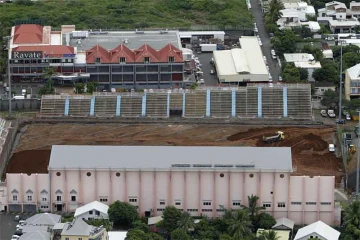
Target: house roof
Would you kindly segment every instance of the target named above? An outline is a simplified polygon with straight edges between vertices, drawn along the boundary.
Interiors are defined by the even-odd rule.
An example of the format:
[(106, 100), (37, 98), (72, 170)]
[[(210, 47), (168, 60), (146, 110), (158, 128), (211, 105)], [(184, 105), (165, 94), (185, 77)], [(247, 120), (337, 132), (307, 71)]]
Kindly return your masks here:
[(177, 62), (182, 62), (183, 60), (182, 55), (182, 51), (179, 49), (170, 44), (165, 45), (163, 48), (158, 51), (158, 58), (160, 62), (167, 62), (169, 61), (169, 57), (174, 57), (174, 61)]
[(94, 201), (92, 202), (87, 204), (83, 206), (76, 209), (75, 214), (74, 216), (77, 217), (89, 211), (96, 210), (105, 214), (109, 214), (108, 213), (109, 206), (100, 202), (96, 201)]
[(36, 232), (36, 231), (47, 232), (48, 228), (48, 226), (44, 226), (28, 225), (27, 224), (23, 226), (22, 231), (23, 233)]
[(143, 45), (137, 49), (134, 50), (135, 56), (135, 62), (144, 62), (144, 57), (148, 57), (150, 58), (150, 62), (159, 62), (159, 60), (158, 56), (157, 51), (147, 44), (145, 44)]
[(48, 213), (39, 213), (41, 214), (37, 214), (31, 217), (26, 220), (27, 225), (45, 225), (52, 226), (59, 222), (60, 222), (61, 216), (56, 214)]
[(21, 24), (23, 25), (16, 26), (14, 31), (13, 42), (15, 44), (27, 44), (25, 43), (34, 44), (39, 44), (43, 42), (43, 27), (39, 25), (33, 24)]
[(276, 219), (276, 224), (271, 228), (274, 229), (275, 229), (281, 226), (284, 226), (290, 229), (293, 229), (294, 227), (294, 221), (291, 220), (287, 218), (284, 217)]
[(312, 54), (304, 53), (285, 53), (284, 56), (286, 62), (306, 62), (310, 61), (315, 59), (314, 58)]
[(127, 233), (127, 231), (109, 231), (108, 234), (109, 240), (125, 240)]
[[(266, 170), (288, 171), (292, 171), (291, 147), (226, 147), (180, 146), (91, 146), (69, 145), (53, 145), (52, 147), (49, 165), (49, 170), (64, 169), (107, 169), (111, 168), (116, 169), (152, 169), (179, 169), (188, 168), (192, 169), (215, 168), (225, 168), (249, 171)], [(127, 160), (131, 157), (131, 161)]]
[(110, 51), (111, 57), (111, 62), (116, 63), (114, 62), (118, 63), (120, 57), (125, 57), (127, 63), (128, 62), (134, 62), (135, 58), (133, 51), (131, 51), (128, 47), (123, 44), (120, 44), (120, 45)]
[(164, 219), (163, 218), (162, 216), (154, 216), (156, 217), (152, 217), (148, 218), (148, 225), (152, 225), (156, 224)]
[(327, 7), (332, 6), (334, 5), (339, 6), (343, 8), (347, 8), (346, 7), (345, 3), (340, 2), (336, 1), (332, 1), (332, 2), (325, 3), (326, 8)]
[(99, 45), (96, 45), (90, 49), (86, 51), (86, 63), (95, 63), (95, 59), (98, 58), (100, 58), (102, 63), (110, 63), (111, 61), (109, 52), (104, 48)]
[(46, 240), (50, 239), (50, 232), (44, 231), (35, 231), (33, 232), (28, 232), (23, 234), (19, 239), (20, 240)]
[(80, 218), (78, 218), (71, 223), (67, 223), (64, 227), (63, 231), (61, 233), (62, 236), (90, 236), (92, 233), (92, 231), (95, 227), (91, 225), (88, 225), (85, 221)]
[(351, 80), (359, 80), (360, 78), (360, 63), (352, 67), (347, 69), (346, 71), (347, 71)]
[(317, 222), (311, 224), (298, 230), (294, 240), (302, 239), (303, 238), (310, 235), (311, 234), (315, 233), (327, 240), (338, 240), (340, 234), (341, 233), (321, 221), (317, 221)]
[(63, 230), (64, 226), (65, 228), (66, 223), (57, 223), (53, 226), (52, 230)]
[(70, 46), (54, 45), (41, 45), (39, 46), (19, 46), (12, 49), (12, 52), (17, 52), (15, 51), (22, 52), (34, 52), (32, 51), (38, 52), (42, 52), (44, 58), (47, 55), (57, 55), (70, 54), (74, 54), (74, 48)]

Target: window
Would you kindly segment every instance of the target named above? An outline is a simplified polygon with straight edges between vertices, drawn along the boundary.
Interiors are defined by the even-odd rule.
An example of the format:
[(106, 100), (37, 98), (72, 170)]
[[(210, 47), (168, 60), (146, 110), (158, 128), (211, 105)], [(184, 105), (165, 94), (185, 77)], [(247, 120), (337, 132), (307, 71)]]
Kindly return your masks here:
[(65, 239), (66, 240), (70, 240), (67, 236)]
[(316, 202), (306, 202), (306, 205), (316, 205)]
[(162, 208), (158, 208), (157, 210), (158, 212), (162, 212), (166, 209)]
[(171, 63), (175, 62), (175, 58), (173, 57), (169, 57), (169, 62)]
[(159, 205), (160, 204), (161, 205), (165, 205), (165, 201), (160, 201)]
[(211, 206), (211, 202), (209, 201), (203, 201), (203, 205), (206, 206)]
[(181, 202), (177, 201), (176, 203), (175, 201), (175, 205), (181, 205)]
[(285, 202), (278, 202), (278, 207), (281, 208), (285, 208)]
[(82, 238), (78, 238), (78, 240), (82, 240)]
[(74, 202), (76, 201), (76, 196), (71, 196), (71, 201)]
[(27, 196), (27, 201), (32, 201), (32, 196), (30, 195)]
[(17, 201), (18, 197), (17, 199), (17, 195), (13, 195), (13, 201)]
[(198, 212), (198, 209), (187, 209), (188, 212)]
[(95, 211), (95, 215), (99, 216), (100, 214), (100, 212), (99, 211)]
[(126, 63), (126, 58), (124, 57), (120, 57), (119, 62), (123, 64)]
[(235, 206), (240, 206), (241, 205), (241, 201), (239, 200), (235, 200), (237, 201), (233, 201), (232, 205)]
[(212, 209), (202, 209), (202, 212), (212, 212)]
[(137, 202), (137, 198), (129, 198), (129, 202)]
[(150, 63), (150, 58), (148, 57), (144, 57), (144, 63)]
[(95, 63), (101, 63), (101, 59), (99, 58), (95, 58)]
[(57, 196), (57, 201), (61, 201), (61, 196)]
[(216, 209), (216, 212), (225, 212), (225, 209), (223, 208), (221, 209)]
[(291, 202), (292, 205), (301, 205), (303, 203), (301, 202)]
[(264, 209), (265, 208), (270, 208), (271, 207), (271, 203), (265, 202), (263, 204)]
[(47, 198), (43, 197), (42, 200), (43, 201), (47, 201)]
[(93, 213), (93, 211), (89, 211), (89, 214), (92, 215)]
[(321, 202), (321, 205), (331, 205), (331, 202)]
[(106, 198), (100, 198), (100, 202), (107, 202), (109, 200)]

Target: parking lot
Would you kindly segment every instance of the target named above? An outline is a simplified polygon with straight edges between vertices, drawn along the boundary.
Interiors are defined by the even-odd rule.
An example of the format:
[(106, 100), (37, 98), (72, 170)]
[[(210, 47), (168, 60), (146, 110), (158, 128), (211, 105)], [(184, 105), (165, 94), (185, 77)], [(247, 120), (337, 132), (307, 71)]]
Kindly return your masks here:
[(16, 213), (0, 212), (0, 239), (3, 240), (10, 240), (12, 236), (15, 233), (17, 222), (13, 220), (16, 215), (21, 215), (21, 219), (25, 219), (35, 214), (26, 213), (20, 214)]
[(198, 54), (197, 56), (199, 60), (202, 65), (202, 68), (201, 66), (203, 73), (204, 73), (203, 78), (205, 82), (205, 86), (217, 86), (218, 84), (217, 75), (211, 75), (209, 71), (214, 69), (212, 64), (210, 62), (213, 55), (212, 53), (200, 53), (202, 54)]

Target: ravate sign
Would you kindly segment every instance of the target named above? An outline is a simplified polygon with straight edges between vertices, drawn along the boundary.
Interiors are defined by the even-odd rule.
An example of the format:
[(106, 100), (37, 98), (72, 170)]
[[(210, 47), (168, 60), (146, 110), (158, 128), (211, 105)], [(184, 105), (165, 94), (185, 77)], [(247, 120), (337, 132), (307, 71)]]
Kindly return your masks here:
[(16, 51), (12, 53), (12, 58), (15, 59), (38, 59), (42, 58), (42, 52), (35, 51), (33, 52), (18, 52)]

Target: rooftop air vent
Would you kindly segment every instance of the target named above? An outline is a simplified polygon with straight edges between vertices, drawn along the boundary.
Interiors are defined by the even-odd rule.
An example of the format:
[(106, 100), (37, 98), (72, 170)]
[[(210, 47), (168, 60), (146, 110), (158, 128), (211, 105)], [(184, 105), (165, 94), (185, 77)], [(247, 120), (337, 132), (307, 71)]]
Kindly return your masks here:
[(237, 168), (251, 168), (255, 167), (255, 164), (242, 164), (240, 165), (236, 165)]
[(233, 166), (233, 165), (219, 164), (215, 164), (214, 167), (223, 168), (232, 168)]

